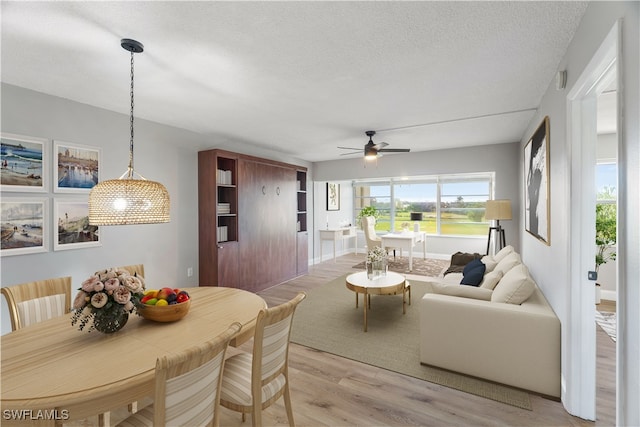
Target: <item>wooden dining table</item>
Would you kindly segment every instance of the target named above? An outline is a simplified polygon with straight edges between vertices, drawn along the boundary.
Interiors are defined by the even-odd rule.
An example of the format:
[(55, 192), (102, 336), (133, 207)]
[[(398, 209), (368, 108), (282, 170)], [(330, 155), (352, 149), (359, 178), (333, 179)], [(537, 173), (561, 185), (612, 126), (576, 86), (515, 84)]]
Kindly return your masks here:
[(24, 425), (26, 421), (52, 425), (85, 418), (106, 412), (153, 395), (155, 366), (158, 357), (179, 352), (215, 337), (223, 332), (234, 322), (240, 322), (244, 327), (230, 344), (236, 346), (252, 337), (258, 312), (267, 305), (259, 295), (239, 289), (219, 287), (185, 288), (191, 296), (191, 309), (183, 319), (169, 323), (158, 323), (132, 314), (123, 329), (111, 334), (81, 331), (71, 324), (71, 313), (11, 332), (1, 337), (1, 393), (2, 425)]

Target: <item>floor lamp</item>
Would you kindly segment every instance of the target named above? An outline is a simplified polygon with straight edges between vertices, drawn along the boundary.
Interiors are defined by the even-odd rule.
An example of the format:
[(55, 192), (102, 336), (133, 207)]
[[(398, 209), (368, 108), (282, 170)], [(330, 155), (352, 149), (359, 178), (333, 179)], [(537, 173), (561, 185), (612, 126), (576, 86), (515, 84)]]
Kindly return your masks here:
[(485, 219), (490, 220), (496, 220), (496, 227), (490, 227), (488, 233), (488, 238), (486, 254), (488, 255), (489, 251), (492, 232), (495, 230), (498, 235), (498, 240), (500, 249), (506, 246), (505, 231), (500, 224), (500, 220), (512, 220), (511, 204), (509, 199), (500, 199), (498, 200), (488, 200), (486, 203)]

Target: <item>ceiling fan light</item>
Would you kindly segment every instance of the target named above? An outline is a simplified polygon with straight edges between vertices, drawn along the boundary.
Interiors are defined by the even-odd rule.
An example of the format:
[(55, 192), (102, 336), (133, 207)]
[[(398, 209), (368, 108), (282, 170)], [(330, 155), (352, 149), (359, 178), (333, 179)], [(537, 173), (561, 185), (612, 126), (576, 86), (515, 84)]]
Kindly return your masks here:
[(125, 225), (142, 224), (165, 223), (170, 221), (170, 202), (169, 193), (163, 185), (154, 181), (127, 178), (102, 181), (92, 188), (89, 197), (89, 224), (94, 225)]

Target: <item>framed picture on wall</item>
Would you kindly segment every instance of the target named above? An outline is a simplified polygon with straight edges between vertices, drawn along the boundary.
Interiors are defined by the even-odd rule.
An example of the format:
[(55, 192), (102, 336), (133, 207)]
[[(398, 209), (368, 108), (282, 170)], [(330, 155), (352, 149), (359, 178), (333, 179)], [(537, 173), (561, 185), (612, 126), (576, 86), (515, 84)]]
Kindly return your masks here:
[(54, 211), (55, 230), (54, 251), (101, 246), (100, 235), (99, 237), (98, 226), (89, 225), (89, 212), (88, 201), (78, 200), (56, 200)]
[(0, 137), (0, 187), (2, 191), (25, 192), (47, 192), (48, 162), (48, 153), (49, 141), (45, 139), (2, 133)]
[(549, 117), (546, 116), (524, 148), (525, 216), (525, 230), (547, 245), (550, 245), (550, 203), (549, 154)]
[(340, 210), (340, 184), (328, 182), (327, 185), (327, 211), (336, 211)]
[(57, 141), (54, 144), (54, 192), (67, 193), (87, 193), (99, 182), (100, 174), (101, 149), (100, 148)]
[(20, 198), (2, 197), (0, 205), (1, 240), (0, 255), (4, 256), (30, 254), (34, 253), (47, 252), (49, 247), (48, 242), (48, 198)]

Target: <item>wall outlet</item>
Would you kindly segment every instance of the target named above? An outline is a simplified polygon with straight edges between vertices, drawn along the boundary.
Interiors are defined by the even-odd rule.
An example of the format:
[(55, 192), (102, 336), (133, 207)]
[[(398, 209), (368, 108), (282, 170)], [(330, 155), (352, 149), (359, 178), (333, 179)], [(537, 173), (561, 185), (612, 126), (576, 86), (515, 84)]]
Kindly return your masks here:
[(187, 269), (187, 277), (192, 277), (193, 275), (193, 269), (194, 268), (190, 267), (188, 268)]

